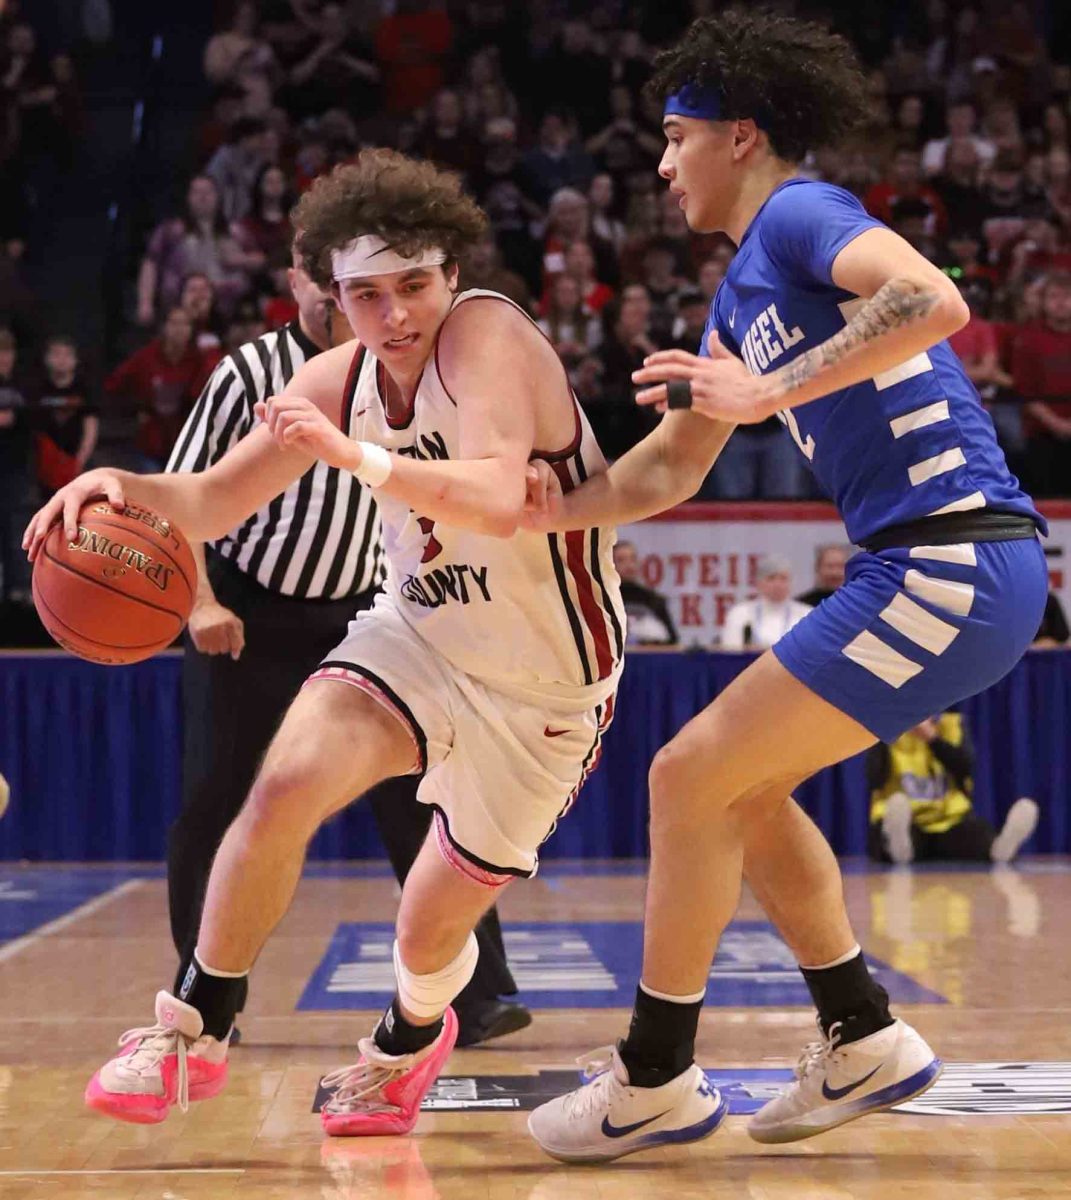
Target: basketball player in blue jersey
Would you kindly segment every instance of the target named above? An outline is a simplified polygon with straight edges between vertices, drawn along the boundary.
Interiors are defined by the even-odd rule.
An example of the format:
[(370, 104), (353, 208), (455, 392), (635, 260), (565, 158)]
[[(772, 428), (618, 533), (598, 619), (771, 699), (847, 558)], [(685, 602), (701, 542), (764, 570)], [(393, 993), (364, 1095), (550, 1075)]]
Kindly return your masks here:
[(529, 467), (530, 522), (537, 529), (567, 529), (642, 519), (693, 496), (734, 426), (777, 415), (862, 550), (848, 565), (846, 584), (792, 629), (659, 752), (651, 768), (651, 859), (643, 971), (628, 1037), (594, 1062), (588, 1084), (535, 1110), (528, 1127), (545, 1151), (564, 1160), (605, 1160), (661, 1143), (691, 1141), (714, 1132), (728, 1107), (692, 1062), (697, 1024), (715, 946), (736, 907), (743, 875), (797, 957), (817, 1008), (821, 1040), (804, 1051), (793, 1083), (752, 1118), (748, 1131), (759, 1142), (786, 1142), (808, 1137), (922, 1092), (934, 1082), (942, 1065), (918, 1033), (889, 1014), (887, 994), (871, 978), (846, 914), (839, 868), (826, 841), (791, 796), (802, 780), (996, 682), (1017, 662), (1037, 628), (1046, 598), (1046, 569), (1037, 534), (1045, 524), (1008, 469), (977, 394), (944, 339), (968, 320), (968, 310), (946, 277), (839, 188), (797, 176), (806, 151), (838, 139), (865, 116), (865, 84), (846, 43), (818, 27), (768, 12), (733, 11), (695, 21), (680, 45), (659, 55), (651, 84), (664, 104), (667, 147), (659, 168), (696, 232), (725, 231), (739, 250), (714, 300), (699, 356), (673, 350), (654, 353), (634, 376), (640, 402), (668, 412), (657, 429), (600, 476), (562, 497), (549, 470)]

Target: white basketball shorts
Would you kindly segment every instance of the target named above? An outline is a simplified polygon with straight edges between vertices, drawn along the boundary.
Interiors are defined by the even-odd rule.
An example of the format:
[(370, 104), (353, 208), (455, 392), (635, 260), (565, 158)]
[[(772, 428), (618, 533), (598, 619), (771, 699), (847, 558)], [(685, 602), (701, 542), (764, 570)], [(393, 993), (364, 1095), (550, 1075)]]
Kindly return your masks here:
[(404, 620), (391, 600), (382, 594), (372, 609), (356, 614), (343, 641), (326, 657), (308, 681), (336, 681), (360, 688), (390, 710), (410, 732), (414, 745), (413, 773), (424, 772), (417, 799), (435, 808), (437, 837), (445, 858), (471, 878), (494, 887), (514, 877), (530, 877), (537, 871), (539, 847), (574, 801), (585, 779), (598, 763), (602, 735), (612, 719), (614, 694), (592, 708), (589, 694), (570, 697), (568, 688), (535, 704), (503, 692), (454, 667)]

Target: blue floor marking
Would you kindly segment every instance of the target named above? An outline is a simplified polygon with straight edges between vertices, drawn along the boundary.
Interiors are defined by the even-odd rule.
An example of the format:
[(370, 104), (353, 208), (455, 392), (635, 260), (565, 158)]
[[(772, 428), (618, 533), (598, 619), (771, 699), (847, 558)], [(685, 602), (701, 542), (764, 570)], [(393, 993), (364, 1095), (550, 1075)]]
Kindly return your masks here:
[[(510, 924), (503, 929), (507, 956), (523, 1002), (536, 1009), (631, 1007), (642, 954), (642, 923), (637, 922), (561, 922)], [(764, 922), (737, 921), (726, 930), (710, 974), (706, 1004), (718, 1007), (811, 1007), (811, 999), (793, 957), (772, 926)], [(341, 923), (298, 1001), (298, 1010), (343, 1010), (377, 1008), (388, 1003), (394, 992), (392, 949), (394, 930), (389, 922)], [(945, 998), (877, 959), (867, 956), (874, 974), (896, 1003), (945, 1003)]]

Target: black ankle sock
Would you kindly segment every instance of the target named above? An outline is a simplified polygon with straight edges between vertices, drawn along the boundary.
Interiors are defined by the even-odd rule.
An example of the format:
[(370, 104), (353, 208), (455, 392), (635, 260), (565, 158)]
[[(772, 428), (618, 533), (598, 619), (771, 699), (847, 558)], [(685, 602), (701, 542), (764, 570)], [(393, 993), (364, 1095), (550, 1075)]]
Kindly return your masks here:
[(181, 981), (176, 992), (177, 998), (192, 1006), (201, 1014), (204, 1025), (204, 1033), (221, 1040), (228, 1034), (234, 1022), (235, 1015), (244, 1004), (248, 989), (248, 976), (230, 977), (217, 976), (206, 971), (195, 956), (191, 956), (182, 975)]
[(853, 959), (839, 965), (823, 969), (800, 968), (818, 1011), (822, 1027), (827, 1035), (834, 1024), (840, 1024), (839, 1039), (842, 1044), (856, 1041), (891, 1025), (894, 1020), (889, 1013), (887, 992), (871, 977), (861, 950)]
[[(180, 993), (188, 971), (188, 963), (184, 962), (180, 964), (174, 983), (172, 993), (175, 997), (180, 997)], [(248, 976), (244, 976), (241, 981), (242, 985), (235, 1011), (239, 1014), (244, 1011), (248, 996)]]
[(703, 1001), (681, 1003), (655, 998), (637, 986), (635, 1006), (627, 1038), (619, 1044), (619, 1052), (632, 1084), (639, 1087), (655, 1087), (663, 1085), (682, 1073), (694, 1060), (694, 1044)]
[(431, 1044), (439, 1035), (443, 1027), (442, 1017), (431, 1025), (418, 1026), (407, 1021), (401, 1011), (398, 999), (396, 996), (376, 1026), (373, 1036), (377, 1047), (386, 1054), (397, 1056), (414, 1053)]

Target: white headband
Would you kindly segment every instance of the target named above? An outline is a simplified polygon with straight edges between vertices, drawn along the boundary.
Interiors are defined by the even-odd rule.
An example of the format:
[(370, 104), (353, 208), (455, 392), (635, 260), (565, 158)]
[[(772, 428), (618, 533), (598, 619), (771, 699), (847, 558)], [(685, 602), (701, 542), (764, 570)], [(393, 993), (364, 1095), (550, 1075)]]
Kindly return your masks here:
[(375, 235), (363, 235), (351, 241), (347, 246), (332, 251), (332, 272), (334, 280), (339, 281), (359, 277), (398, 273), (417, 268), (424, 268), (443, 264), (447, 259), (446, 253), (439, 248), (433, 247), (424, 250), (414, 257), (406, 258), (396, 252), (382, 239)]

